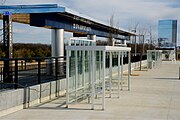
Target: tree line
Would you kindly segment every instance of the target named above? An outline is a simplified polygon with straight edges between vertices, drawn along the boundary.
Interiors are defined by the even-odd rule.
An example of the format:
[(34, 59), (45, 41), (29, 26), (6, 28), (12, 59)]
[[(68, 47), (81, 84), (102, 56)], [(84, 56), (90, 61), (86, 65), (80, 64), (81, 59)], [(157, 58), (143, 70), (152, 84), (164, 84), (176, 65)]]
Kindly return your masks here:
[[(13, 46), (13, 58), (25, 58), (42, 57), (51, 57), (51, 45), (43, 44), (30, 44), (18, 43), (14, 43)], [(137, 44), (137, 53), (139, 53), (139, 54), (143, 52), (143, 54), (146, 54), (146, 51), (149, 49), (155, 49), (155, 47), (151, 44)], [(108, 41), (105, 41), (97, 40), (96, 44), (99, 46), (99, 45), (104, 46), (108, 45)], [(0, 47), (0, 58), (4, 58), (5, 55), (3, 51), (3, 45), (1, 42)], [(135, 45), (133, 44), (127, 44), (128, 47), (131, 47), (131, 53), (134, 54), (135, 52)]]
[[(13, 58), (25, 58), (40, 57), (50, 57), (51, 55), (51, 46), (46, 44), (30, 44), (18, 43), (14, 43), (13, 46)], [(3, 45), (1, 42), (0, 47), (0, 58), (4, 58), (5, 57), (5, 53), (3, 51)]]

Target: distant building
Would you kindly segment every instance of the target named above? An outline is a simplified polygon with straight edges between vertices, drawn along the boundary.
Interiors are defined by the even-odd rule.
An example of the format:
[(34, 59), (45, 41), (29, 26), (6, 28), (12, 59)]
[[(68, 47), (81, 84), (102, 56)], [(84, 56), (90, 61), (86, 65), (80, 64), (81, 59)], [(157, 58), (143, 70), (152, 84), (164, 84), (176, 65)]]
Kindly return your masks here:
[(158, 27), (158, 44), (160, 48), (175, 48), (177, 45), (177, 20), (159, 20)]

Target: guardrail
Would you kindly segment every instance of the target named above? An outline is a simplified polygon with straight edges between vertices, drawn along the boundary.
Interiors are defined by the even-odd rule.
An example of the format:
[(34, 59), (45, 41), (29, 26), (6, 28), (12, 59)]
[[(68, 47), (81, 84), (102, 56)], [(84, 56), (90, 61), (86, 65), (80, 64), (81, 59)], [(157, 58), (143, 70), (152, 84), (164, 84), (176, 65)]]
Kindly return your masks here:
[[(54, 81), (64, 78), (65, 78), (66, 74), (66, 66), (65, 57), (48, 57), (44, 58), (35, 58), (27, 59), (23, 58), (13, 59), (0, 59), (0, 91), (10, 89), (22, 88), (22, 86), (26, 86), (26, 87), (30, 86), (47, 82)], [(5, 62), (9, 62), (9, 70), (8, 81), (10, 81), (11, 82), (6, 82), (7, 78), (4, 77), (7, 76), (5, 72), (5, 68), (4, 64)], [(140, 61), (140, 55), (134, 56), (135, 55), (131, 55), (131, 63)], [(116, 66), (118, 62), (117, 63), (117, 58), (113, 58), (113, 66)], [(128, 62), (126, 57), (124, 57), (124, 63), (122, 64), (126, 64)], [(144, 55), (142, 56), (142, 60), (145, 60), (147, 57), (148, 56)], [(109, 66), (109, 62), (105, 62), (107, 63), (106, 66), (107, 67)]]
[[(2, 63), (0, 66), (0, 90), (16, 88), (20, 88), (23, 86), (30, 86), (47, 82), (52, 81), (54, 81), (65, 77), (66, 73), (65, 66), (65, 60), (64, 62), (65, 57), (52, 57), (50, 58), (41, 58), (23, 59), (0, 59), (1, 63)], [(4, 65), (5, 61), (9, 63), (9, 71), (6, 70), (7, 66)]]

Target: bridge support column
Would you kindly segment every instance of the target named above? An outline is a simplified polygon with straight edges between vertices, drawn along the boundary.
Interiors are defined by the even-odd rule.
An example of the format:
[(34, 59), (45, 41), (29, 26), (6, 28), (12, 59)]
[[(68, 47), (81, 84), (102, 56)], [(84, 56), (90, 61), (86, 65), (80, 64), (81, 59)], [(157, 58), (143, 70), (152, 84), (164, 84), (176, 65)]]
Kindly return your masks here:
[[(96, 41), (96, 36), (97, 35), (87, 35), (87, 39), (93, 40)], [(97, 44), (95, 43), (97, 42), (93, 43), (95, 45)]]
[[(54, 57), (63, 57), (64, 55), (64, 29), (52, 29), (51, 32), (51, 56)], [(52, 72), (56, 77), (57, 80), (58, 78), (57, 76), (60, 74), (60, 75), (64, 75), (64, 71), (63, 64), (64, 59), (62, 58), (58, 58), (60, 59), (53, 59), (52, 63), (54, 64), (55, 68), (56, 69), (52, 70)], [(52, 65), (52, 69), (54, 68)]]
[(64, 29), (52, 29), (51, 34), (51, 56), (53, 57), (57, 57), (64, 56)]

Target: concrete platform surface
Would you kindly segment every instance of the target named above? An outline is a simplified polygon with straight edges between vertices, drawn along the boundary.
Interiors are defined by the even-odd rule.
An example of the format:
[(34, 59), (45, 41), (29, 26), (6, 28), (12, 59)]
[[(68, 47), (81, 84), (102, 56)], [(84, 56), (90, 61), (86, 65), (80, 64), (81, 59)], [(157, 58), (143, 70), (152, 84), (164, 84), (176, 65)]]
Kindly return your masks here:
[(131, 91), (126, 91), (128, 90), (121, 91), (121, 97), (118, 99), (115, 95), (110, 98), (106, 98), (106, 108), (104, 112), (98, 109), (94, 110), (89, 110), (90, 106), (87, 106), (83, 104), (71, 105), (70, 108), (65, 108), (64, 104), (65, 98), (59, 98), (49, 102), (33, 107), (29, 109), (25, 109), (9, 115), (0, 118), (0, 120), (90, 120), (88, 119), (95, 120), (180, 120), (180, 85), (179, 72), (180, 62), (173, 64), (170, 62), (163, 62), (162, 66), (153, 70), (133, 71), (133, 74), (137, 74), (131, 77)]

